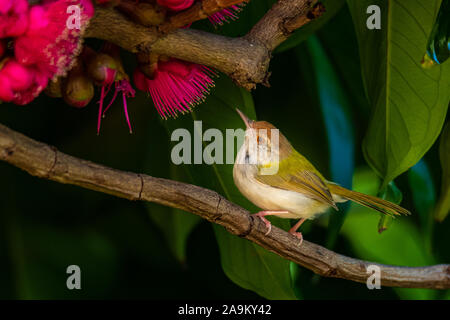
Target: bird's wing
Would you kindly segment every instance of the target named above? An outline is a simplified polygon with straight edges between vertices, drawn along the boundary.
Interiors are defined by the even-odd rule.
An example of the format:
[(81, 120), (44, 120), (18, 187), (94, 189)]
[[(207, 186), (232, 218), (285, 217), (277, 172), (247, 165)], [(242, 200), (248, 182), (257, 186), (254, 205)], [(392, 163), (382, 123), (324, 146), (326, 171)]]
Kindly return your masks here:
[[(328, 188), (323, 179), (314, 172), (309, 170), (294, 171), (290, 170), (284, 170), (280, 167), (278, 173), (273, 175), (257, 175), (256, 179), (262, 183), (275, 187), (286, 190), (297, 192), (318, 201), (329, 205), (338, 210), (336, 205)], [(279, 162), (281, 167), (284, 162)]]

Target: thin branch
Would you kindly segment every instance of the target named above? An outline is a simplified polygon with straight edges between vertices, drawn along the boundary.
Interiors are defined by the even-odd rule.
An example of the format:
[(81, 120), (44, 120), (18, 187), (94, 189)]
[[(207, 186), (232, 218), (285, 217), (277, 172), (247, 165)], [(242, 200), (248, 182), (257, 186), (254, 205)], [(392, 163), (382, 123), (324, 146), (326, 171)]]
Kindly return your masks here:
[(136, 24), (118, 12), (112, 9), (97, 8), (95, 17), (91, 21), (84, 36), (107, 40), (133, 53), (143, 52), (147, 53), (152, 52), (193, 62), (212, 67), (223, 72), (233, 79), (237, 84), (249, 90), (254, 88), (259, 83), (267, 84), (268, 74), (268, 68), (272, 51), (296, 29), (311, 21), (311, 19), (319, 16), (312, 15), (311, 12), (316, 10), (312, 0), (279, 0), (246, 36), (239, 38), (231, 38), (192, 29), (178, 29), (167, 34), (160, 33), (157, 27), (147, 27)]
[(269, 235), (265, 235), (266, 227), (259, 219), (253, 219), (246, 210), (228, 201), (216, 192), (193, 185), (129, 172), (123, 172), (65, 154), (55, 148), (31, 139), (0, 124), (0, 159), (22, 169), (35, 176), (66, 184), (70, 184), (132, 200), (139, 200), (153, 202), (191, 212), (209, 221), (223, 226), (231, 233), (253, 242), (322, 276), (340, 278), (363, 283), (368, 280), (367, 267), (375, 264), (381, 268), (381, 286), (417, 288), (450, 289), (450, 265), (437, 265), (425, 267), (406, 267), (383, 265), (344, 256), (305, 240), (300, 247), (297, 238), (274, 226)]

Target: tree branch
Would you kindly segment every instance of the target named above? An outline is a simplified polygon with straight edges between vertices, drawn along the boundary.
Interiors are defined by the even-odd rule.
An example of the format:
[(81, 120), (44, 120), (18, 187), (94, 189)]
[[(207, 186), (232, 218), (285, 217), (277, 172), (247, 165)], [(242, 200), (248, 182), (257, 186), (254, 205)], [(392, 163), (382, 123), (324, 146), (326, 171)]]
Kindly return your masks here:
[(129, 172), (123, 172), (61, 153), (55, 148), (31, 139), (0, 124), (0, 159), (22, 169), (35, 176), (66, 184), (70, 184), (132, 200), (139, 200), (153, 202), (191, 212), (209, 221), (223, 226), (231, 233), (253, 242), (322, 276), (340, 278), (365, 283), (368, 277), (367, 270), (368, 265), (378, 265), (381, 270), (381, 285), (396, 287), (450, 289), (450, 265), (437, 265), (425, 267), (406, 267), (383, 265), (343, 256), (311, 242), (305, 241), (299, 247), (297, 238), (275, 226), (269, 235), (265, 235), (266, 227), (259, 219), (253, 219), (246, 210), (228, 201), (216, 192), (193, 185)]
[(308, 0), (279, 0), (246, 36), (239, 38), (231, 38), (191, 29), (178, 29), (167, 34), (161, 33), (157, 27), (147, 27), (136, 24), (118, 12), (112, 9), (97, 8), (96, 13), (85, 33), (84, 37), (91, 37), (109, 41), (131, 52), (137, 53), (142, 52), (147, 53), (152, 52), (212, 67), (223, 72), (233, 79), (237, 84), (249, 90), (254, 88), (259, 83), (267, 84), (268, 74), (268, 68), (272, 51), (294, 31), (319, 16), (323, 10), (317, 11), (317, 6), (313, 5), (314, 1)]

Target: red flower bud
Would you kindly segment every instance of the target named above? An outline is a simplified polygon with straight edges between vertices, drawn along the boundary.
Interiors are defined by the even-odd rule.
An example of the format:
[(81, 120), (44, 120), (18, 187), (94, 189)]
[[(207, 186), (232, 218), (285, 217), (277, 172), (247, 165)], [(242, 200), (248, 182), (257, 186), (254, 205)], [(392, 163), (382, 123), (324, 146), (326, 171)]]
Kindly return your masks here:
[(179, 11), (184, 10), (192, 6), (194, 2), (194, 0), (157, 0), (157, 2), (159, 5), (167, 8), (174, 11)]
[(98, 53), (91, 49), (85, 46), (83, 53), (83, 59), (86, 64), (88, 74), (92, 79), (96, 85), (103, 86), (112, 84), (115, 80), (117, 73), (118, 66), (114, 58), (104, 53)]

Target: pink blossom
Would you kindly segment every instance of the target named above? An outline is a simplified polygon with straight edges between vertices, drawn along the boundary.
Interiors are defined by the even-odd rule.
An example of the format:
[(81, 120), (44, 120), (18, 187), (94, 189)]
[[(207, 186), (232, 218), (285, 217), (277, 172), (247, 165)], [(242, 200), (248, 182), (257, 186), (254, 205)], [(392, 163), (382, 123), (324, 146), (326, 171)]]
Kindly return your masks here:
[(0, 71), (0, 100), (7, 102), (12, 102), (21, 105), (29, 103), (47, 86), (48, 78), (44, 76), (36, 70), (22, 65), (13, 59), (9, 59)]
[(187, 62), (172, 58), (166, 62), (160, 61), (154, 74), (153, 79), (148, 78), (137, 68), (134, 73), (134, 81), (137, 88), (150, 94), (159, 114), (165, 119), (169, 116), (176, 117), (178, 112), (184, 113), (190, 111), (192, 107), (204, 101), (206, 95), (214, 84), (212, 77), (216, 75), (214, 71), (204, 66), (198, 64)]
[(157, 2), (159, 5), (167, 8), (174, 11), (179, 11), (184, 10), (192, 6), (194, 2), (194, 0), (157, 0)]
[(27, 0), (0, 0), (0, 38), (15, 37), (21, 35), (26, 31), (28, 24), (27, 16), (28, 10), (28, 4)]
[(104, 118), (106, 113), (116, 99), (119, 92), (123, 93), (122, 94), (122, 98), (125, 117), (129, 128), (130, 133), (132, 133), (131, 123), (129, 118), (127, 102), (127, 98), (135, 98), (135, 92), (127, 78), (123, 78), (125, 79), (115, 81), (115, 91), (113, 96), (110, 102), (107, 107), (103, 110), (104, 99), (106, 98), (106, 94), (110, 91), (110, 87), (105, 91), (105, 87), (102, 87), (101, 96), (99, 103), (100, 105), (99, 110), (99, 114), (97, 128), (97, 135), (100, 131), (101, 120), (102, 116)]
[[(246, 4), (244, 2), (243, 4), (233, 5), (228, 8), (222, 10), (208, 17), (210, 22), (215, 25), (221, 25), (226, 22), (230, 20), (234, 20), (238, 19), (237, 13), (242, 9), (240, 8)], [(157, 0), (158, 4), (167, 8), (173, 11), (179, 11), (184, 10), (190, 7), (194, 4), (195, 0)]]
[[(81, 46), (80, 41), (80, 37), (94, 11), (92, 4), (89, 0), (47, 0), (41, 5), (36, 5), (31, 8), (29, 16), (29, 27), (25, 34), (17, 38), (14, 43), (14, 48), (16, 59), (21, 63), (28, 66), (32, 65), (36, 65), (39, 70), (49, 78), (64, 75), (67, 70), (71, 68), (73, 57), (78, 54)], [(81, 30), (67, 28), (66, 23), (68, 18), (67, 9), (71, 5), (78, 5), (82, 8), (81, 23)]]
[[(17, 104), (26, 104), (32, 101), (46, 86), (50, 79), (63, 75), (71, 68), (73, 59), (78, 53), (81, 46), (80, 37), (94, 11), (91, 0), (44, 0), (41, 5), (35, 5), (29, 8), (27, 0), (0, 0), (0, 32), (9, 36), (17, 36), (13, 39), (14, 57), (0, 69), (0, 99), (4, 101), (10, 101)], [(66, 25), (68, 17), (67, 8), (71, 5), (79, 5), (81, 9), (81, 30), (69, 30)]]
[(240, 5), (234, 5), (230, 7), (222, 10), (208, 17), (209, 20), (212, 24), (217, 25), (223, 25), (223, 23), (227, 22), (230, 20), (234, 20), (238, 19), (237, 13), (241, 10), (241, 9)]

